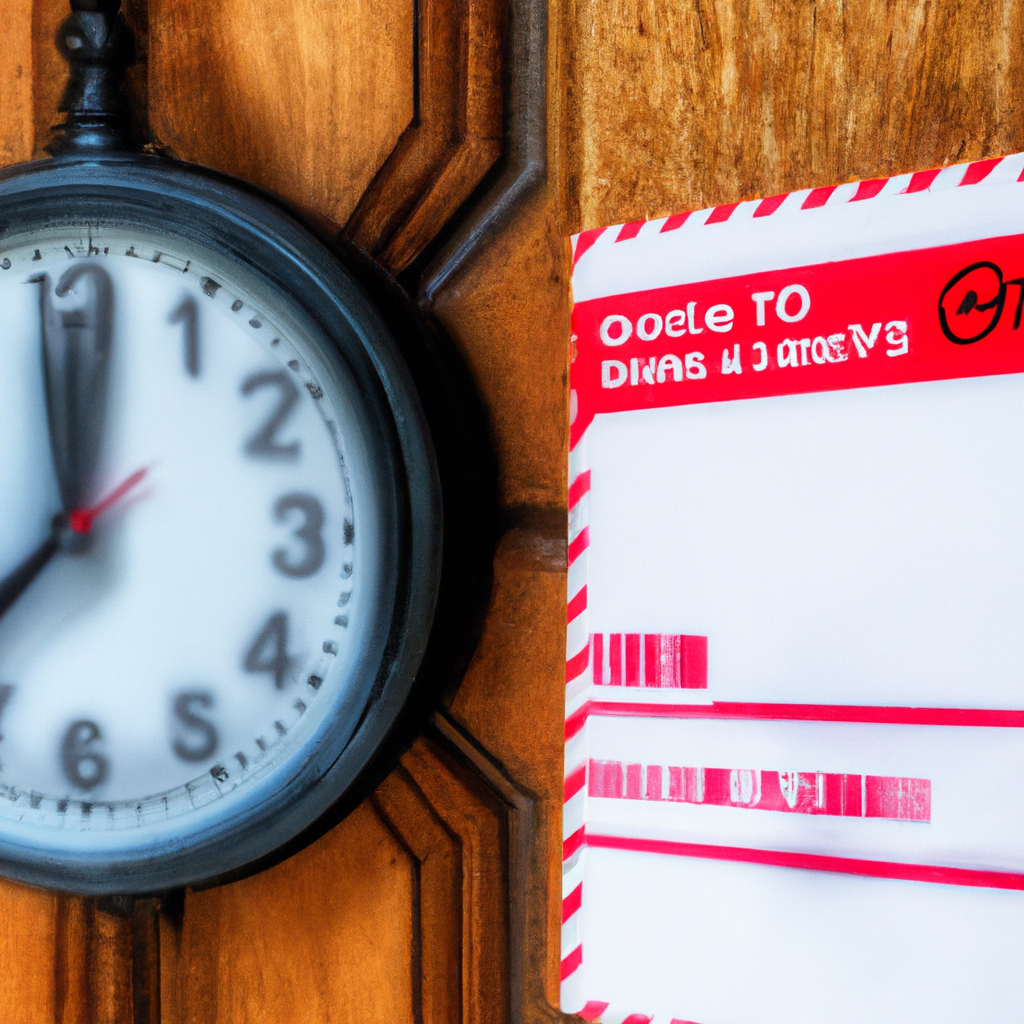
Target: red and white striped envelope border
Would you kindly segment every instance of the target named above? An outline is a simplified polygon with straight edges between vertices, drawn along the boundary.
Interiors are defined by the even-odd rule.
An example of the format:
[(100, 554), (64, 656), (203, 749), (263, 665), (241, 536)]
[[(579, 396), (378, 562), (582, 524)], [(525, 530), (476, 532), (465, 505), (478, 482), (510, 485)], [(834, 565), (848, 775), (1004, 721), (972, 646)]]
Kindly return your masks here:
[(997, 159), (743, 202), (657, 220), (584, 231), (573, 238), (563, 883), (562, 1010), (612, 1024), (932, 1024), (1018, 1020), (1024, 1017), (1024, 418), (1024, 153)]

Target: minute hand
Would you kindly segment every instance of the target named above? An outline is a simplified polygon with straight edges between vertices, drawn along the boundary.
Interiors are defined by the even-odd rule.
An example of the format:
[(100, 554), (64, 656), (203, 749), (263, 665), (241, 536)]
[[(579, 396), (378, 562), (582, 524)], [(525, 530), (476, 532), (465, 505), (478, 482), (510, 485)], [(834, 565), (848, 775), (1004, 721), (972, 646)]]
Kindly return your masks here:
[(54, 468), (61, 496), (62, 512), (54, 518), (49, 536), (16, 569), (0, 581), (0, 617), (5, 613), (61, 548), (82, 550), (83, 531), (72, 530), (69, 520), (88, 495), (101, 446), (109, 366), (113, 297), (112, 283), (106, 271), (92, 260), (74, 264), (61, 276), (54, 293), (63, 298), (83, 277), (89, 277), (92, 286), (82, 306), (68, 310), (56, 310), (52, 303), (48, 274), (34, 279), (40, 286), (41, 344), (49, 435)]
[(68, 310), (55, 310), (50, 296), (49, 279), (45, 274), (40, 279), (42, 353), (49, 432), (53, 461), (65, 515), (82, 506), (89, 497), (102, 443), (110, 360), (113, 299), (113, 287), (108, 273), (97, 263), (90, 260), (75, 264), (62, 275), (55, 289), (56, 296), (63, 297), (84, 277), (91, 283), (82, 306)]

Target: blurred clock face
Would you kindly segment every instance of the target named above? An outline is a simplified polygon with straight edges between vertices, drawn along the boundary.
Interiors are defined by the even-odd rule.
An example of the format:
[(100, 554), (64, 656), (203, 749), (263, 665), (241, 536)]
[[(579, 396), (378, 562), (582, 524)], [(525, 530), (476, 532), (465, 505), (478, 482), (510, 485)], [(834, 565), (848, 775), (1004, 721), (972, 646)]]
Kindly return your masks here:
[(0, 251), (0, 308), (4, 309), (0, 417), (0, 837), (103, 850), (144, 835), (157, 842), (222, 818), (264, 786), (279, 786), (313, 755), (326, 725), (357, 700), (360, 655), (371, 643), (379, 610), (380, 543), (375, 526), (382, 513), (344, 370), (326, 360), (284, 298), (257, 294), (248, 282), (183, 244), (99, 226), (92, 233), (37, 236)]

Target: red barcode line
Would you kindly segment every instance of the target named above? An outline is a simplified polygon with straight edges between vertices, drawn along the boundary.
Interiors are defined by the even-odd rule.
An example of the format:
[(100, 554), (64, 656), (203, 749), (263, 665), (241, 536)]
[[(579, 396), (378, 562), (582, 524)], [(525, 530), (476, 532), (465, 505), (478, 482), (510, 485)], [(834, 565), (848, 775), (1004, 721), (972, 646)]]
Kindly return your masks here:
[(593, 667), (593, 684), (598, 685), (655, 688), (707, 689), (707, 638), (702, 636), (663, 634), (613, 633), (590, 635), (591, 663)]
[(589, 763), (587, 792), (589, 796), (610, 799), (660, 801), (721, 806), (779, 812), (926, 822), (930, 821), (931, 783), (926, 779), (818, 772), (801, 772), (650, 765), (591, 759)]

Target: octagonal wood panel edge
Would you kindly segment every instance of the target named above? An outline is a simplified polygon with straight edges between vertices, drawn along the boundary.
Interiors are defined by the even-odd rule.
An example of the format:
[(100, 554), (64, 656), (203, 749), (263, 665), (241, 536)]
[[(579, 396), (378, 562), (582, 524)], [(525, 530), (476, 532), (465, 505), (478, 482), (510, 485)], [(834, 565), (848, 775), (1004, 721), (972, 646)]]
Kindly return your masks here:
[(430, 309), (442, 293), (451, 288), (480, 246), (496, 237), (546, 178), (549, 110), (548, 77), (548, 31), (549, 5), (546, 0), (509, 0), (504, 150), (500, 173), (464, 213), (461, 221), (423, 271), (417, 289), (420, 305)]
[(507, 830), (502, 802), (432, 738), (420, 738), (403, 757), (399, 766), (378, 788), (371, 799), (375, 809), (419, 867), (413, 964), (419, 1008), (417, 1019), (426, 1024), (505, 1024), (509, 1021), (508, 978), (508, 879), (506, 867)]
[(544, 998), (544, 979), (549, 954), (557, 959), (559, 949), (551, 948), (546, 910), (549, 868), (544, 831), (536, 795), (514, 781), (504, 769), (455, 718), (443, 712), (436, 712), (426, 736), (463, 774), (489, 793), (501, 809), (504, 827), (507, 909), (507, 983), (508, 1017), (510, 1024), (555, 1024), (567, 1019)]
[(416, 14), (415, 107), (413, 119), (370, 185), (342, 231), (345, 238), (369, 252), (395, 274), (409, 265), (471, 194), (501, 154), (503, 131), (502, 87), (504, 58), (503, 4), (498, 0), (418, 0)]
[(58, 894), (55, 898), (53, 981), (53, 1018), (56, 1024), (160, 1024), (160, 990), (158, 901), (150, 899), (117, 898), (106, 900)]

